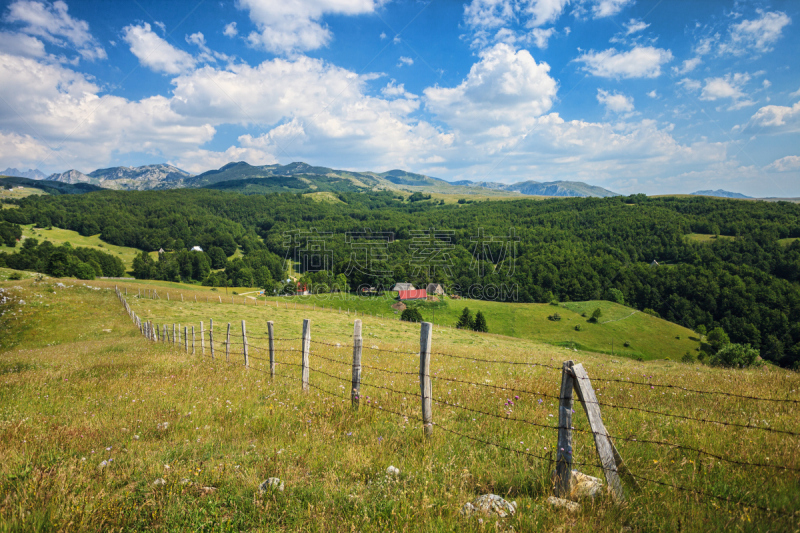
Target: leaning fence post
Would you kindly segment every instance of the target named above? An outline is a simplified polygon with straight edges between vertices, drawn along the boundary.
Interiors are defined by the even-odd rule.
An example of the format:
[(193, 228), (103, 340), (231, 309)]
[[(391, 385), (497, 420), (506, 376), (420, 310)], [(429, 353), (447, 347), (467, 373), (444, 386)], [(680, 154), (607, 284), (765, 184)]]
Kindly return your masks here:
[(243, 349), (244, 363), (245, 367), (249, 367), (248, 347), (246, 333), (245, 322), (246, 321), (242, 320), (242, 329), (243, 345)]
[(274, 379), (275, 369), (274, 346), (274, 328), (273, 321), (267, 321), (268, 333), (269, 355), (270, 373), (270, 377)]
[(228, 323), (227, 328), (226, 352), (226, 361), (229, 361), (230, 341), (230, 323)]
[(361, 320), (356, 319), (354, 322), (353, 345), (352, 379), (351, 396), (351, 404), (354, 409), (358, 409), (360, 396), (361, 373), (362, 339), (362, 325)]
[(562, 379), (560, 392), (558, 436), (554, 487), (557, 496), (564, 497), (569, 494), (571, 486), (572, 464), (572, 415), (573, 401), (572, 394), (574, 386), (573, 371), (573, 361), (565, 361), (562, 367)]
[(427, 322), (422, 322), (421, 326), (420, 343), (420, 381), (422, 412), (424, 435), (429, 438), (432, 436), (432, 388), (430, 372), (431, 329), (431, 323)]
[(209, 319), (209, 337), (210, 343), (209, 341), (211, 356), (212, 361), (214, 358), (214, 351), (213, 330), (213, 319)]
[(310, 339), (310, 319), (304, 319), (302, 333), (302, 390), (306, 393), (309, 389), (309, 361)]
[(205, 356), (205, 351), (204, 332), (204, 328), (202, 320), (200, 323), (201, 347), (201, 355)]

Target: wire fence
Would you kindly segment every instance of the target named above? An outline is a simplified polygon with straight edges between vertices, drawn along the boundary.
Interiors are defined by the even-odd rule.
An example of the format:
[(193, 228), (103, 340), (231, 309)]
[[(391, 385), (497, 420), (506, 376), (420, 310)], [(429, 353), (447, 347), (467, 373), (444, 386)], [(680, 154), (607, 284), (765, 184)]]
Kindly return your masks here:
[[(791, 477), (790, 482), (797, 485), (800, 468), (790, 465), (739, 459), (725, 453), (682, 442), (628, 435), (564, 425), (560, 418), (557, 424), (545, 423), (526, 417), (513, 416), (512, 409), (495, 412), (429, 393), (431, 381), (463, 385), (480, 390), (528, 395), (559, 402), (559, 413), (572, 404), (571, 388), (569, 395), (512, 386), (470, 381), (425, 370), (430, 356), (434, 355), (481, 365), (509, 365), (513, 367), (545, 368), (561, 371), (564, 380), (564, 367), (545, 363), (483, 358), (430, 350), (426, 343), (425, 322), (422, 326), (419, 352), (401, 351), (364, 345), (361, 336), (361, 324), (358, 320), (349, 343), (320, 341), (310, 339), (310, 322), (305, 321), (301, 337), (274, 337), (271, 325), (269, 336), (248, 334), (243, 320), (240, 333), (228, 324), (225, 333), (216, 333), (210, 320), (208, 330), (201, 324), (198, 332), (192, 327), (190, 341), (188, 326), (155, 325), (138, 317), (117, 288), (117, 296), (133, 321), (148, 340), (167, 344), (214, 361), (223, 362), (300, 384), (304, 390), (312, 388), (333, 398), (345, 400), (349, 397), (355, 410), (363, 406), (391, 415), (418, 422), (481, 445), (493, 447), (540, 461), (553, 461), (552, 455), (541, 455), (470, 433), (433, 421), (430, 414), (432, 403), (452, 411), (552, 431), (560, 438), (566, 433), (574, 432), (615, 442), (697, 454), (737, 468), (775, 471)], [(586, 409), (603, 407), (615, 411), (666, 417), (718, 429), (724, 427), (776, 435), (781, 439), (780, 446), (797, 449), (799, 432), (790, 429), (698, 417), (672, 412), (584, 398), (580, 393), (576, 401)], [(738, 498), (634, 473), (618, 461), (578, 461), (571, 456), (572, 449), (565, 450), (570, 466), (584, 466), (615, 474), (619, 474), (642, 482), (692, 494), (698, 497), (787, 516), (796, 514), (790, 509), (775, 509), (746, 497)], [(673, 384), (642, 382), (616, 378), (579, 376), (573, 374), (572, 378), (590, 385), (589, 381), (627, 386), (670, 389), (712, 399), (722, 397), (770, 405), (792, 407), (800, 400), (791, 398), (761, 397), (716, 390), (700, 390)], [(417, 356), (421, 362), (419, 371), (395, 370), (361, 362), (364, 350), (373, 352)], [(392, 379), (408, 379), (408, 385), (420, 386), (415, 390), (403, 390), (392, 383), (363, 380), (363, 370)], [(401, 396), (404, 403), (410, 398), (421, 401), (422, 416), (409, 411), (410, 407), (403, 403), (404, 414), (395, 405)], [(384, 392), (396, 400), (379, 402), (363, 396), (362, 389)], [(339, 385), (339, 391), (331, 390), (311, 378), (318, 375)], [(339, 359), (334, 356), (343, 349), (354, 352), (352, 360)], [(298, 376), (276, 372), (275, 367), (300, 369)], [(300, 358), (287, 361), (288, 353)], [(286, 346), (299, 341), (299, 347)], [(309, 365), (312, 355), (316, 365)]]

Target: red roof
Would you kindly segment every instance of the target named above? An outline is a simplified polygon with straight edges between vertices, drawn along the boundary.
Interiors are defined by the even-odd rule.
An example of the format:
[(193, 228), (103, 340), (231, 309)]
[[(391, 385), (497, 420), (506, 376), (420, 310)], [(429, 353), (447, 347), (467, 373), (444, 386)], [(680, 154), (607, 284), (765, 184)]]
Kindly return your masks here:
[(420, 299), (427, 298), (427, 294), (426, 289), (419, 289), (417, 290), (411, 290), (399, 291), (399, 296), (400, 300)]

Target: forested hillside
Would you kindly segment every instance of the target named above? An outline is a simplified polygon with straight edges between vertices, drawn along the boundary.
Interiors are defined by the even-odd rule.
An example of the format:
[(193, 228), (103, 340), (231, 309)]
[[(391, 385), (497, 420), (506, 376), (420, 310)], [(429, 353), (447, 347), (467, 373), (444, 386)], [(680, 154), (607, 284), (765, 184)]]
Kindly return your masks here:
[[(408, 281), (420, 286), (431, 280), (474, 297), (535, 302), (601, 299), (620, 301), (641, 310), (648, 310), (689, 328), (722, 326), (733, 342), (753, 344), (767, 358), (789, 367), (800, 359), (800, 244), (779, 240), (800, 237), (800, 206), (787, 203), (746, 202), (705, 198), (647, 198), (643, 196), (534, 201), (528, 200), (442, 205), (433, 201), (407, 201), (388, 193), (335, 193), (343, 203), (318, 202), (293, 194), (241, 195), (209, 190), (178, 190), (155, 192), (99, 192), (79, 196), (29, 197), (20, 202), (20, 208), (1, 212), (7, 222), (49, 224), (90, 235), (100, 233), (107, 242), (146, 250), (181, 250), (196, 245), (223, 249), (228, 258), (239, 245), (247, 256), (261, 250), (259, 259), (251, 263), (228, 261), (225, 276), (265, 267), (276, 280), (275, 256), (286, 256), (293, 232), (315, 230), (330, 234), (322, 236), (334, 275), (345, 273), (351, 287)], [(386, 258), (367, 269), (357, 263), (363, 252), (347, 233), (368, 231), (393, 233), (395, 239), (381, 249)], [(500, 242), (507, 242), (512, 228), (519, 243), (505, 248), (507, 261), (498, 269), (494, 264), (502, 255)], [(438, 262), (425, 261), (424, 243), (439, 242)], [(688, 233), (731, 236), (700, 242), (687, 238)], [(475, 250), (481, 234), (486, 248)], [(433, 227), (439, 239), (426, 234)]]

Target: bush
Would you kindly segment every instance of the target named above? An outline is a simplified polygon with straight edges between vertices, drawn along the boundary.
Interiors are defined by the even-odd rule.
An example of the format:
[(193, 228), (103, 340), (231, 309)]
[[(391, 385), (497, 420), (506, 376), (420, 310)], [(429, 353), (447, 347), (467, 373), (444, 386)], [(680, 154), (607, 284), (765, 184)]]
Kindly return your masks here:
[(558, 313), (554, 313), (554, 314), (548, 316), (548, 319), (552, 321), (560, 321), (561, 319), (560, 315)]
[(574, 331), (581, 331), (582, 328), (580, 324), (576, 325), (575, 325), (574, 329), (576, 330)]
[(628, 347), (630, 347), (630, 343), (629, 341), (625, 341), (623, 345), (623, 346), (627, 348)]
[(415, 308), (406, 308), (402, 313), (400, 319), (403, 321), (414, 322), (418, 323), (423, 321), (422, 316), (419, 310)]
[(680, 361), (686, 364), (693, 364), (697, 361), (694, 355), (687, 351), (682, 357)]
[(11, 274), (8, 279), (11, 280), (21, 280), (22, 278), (22, 277), (21, 273), (17, 272), (15, 272)]
[(554, 299), (549, 302), (549, 304), (552, 306), (559, 306), (559, 301), (556, 299)]
[(645, 308), (642, 312), (646, 314), (648, 314), (657, 318), (661, 318), (659, 313), (656, 311), (650, 308)]
[(589, 322), (595, 323), (599, 321), (597, 320), (602, 316), (602, 312), (600, 308), (596, 308), (589, 319)]
[(709, 365), (730, 368), (744, 368), (756, 366), (761, 366), (761, 361), (759, 359), (759, 352), (752, 348), (750, 344), (743, 344), (729, 343), (717, 351), (709, 360)]
[(474, 322), (474, 330), (480, 332), (488, 332), (488, 325), (486, 321), (485, 317), (481, 311), (477, 311)]

